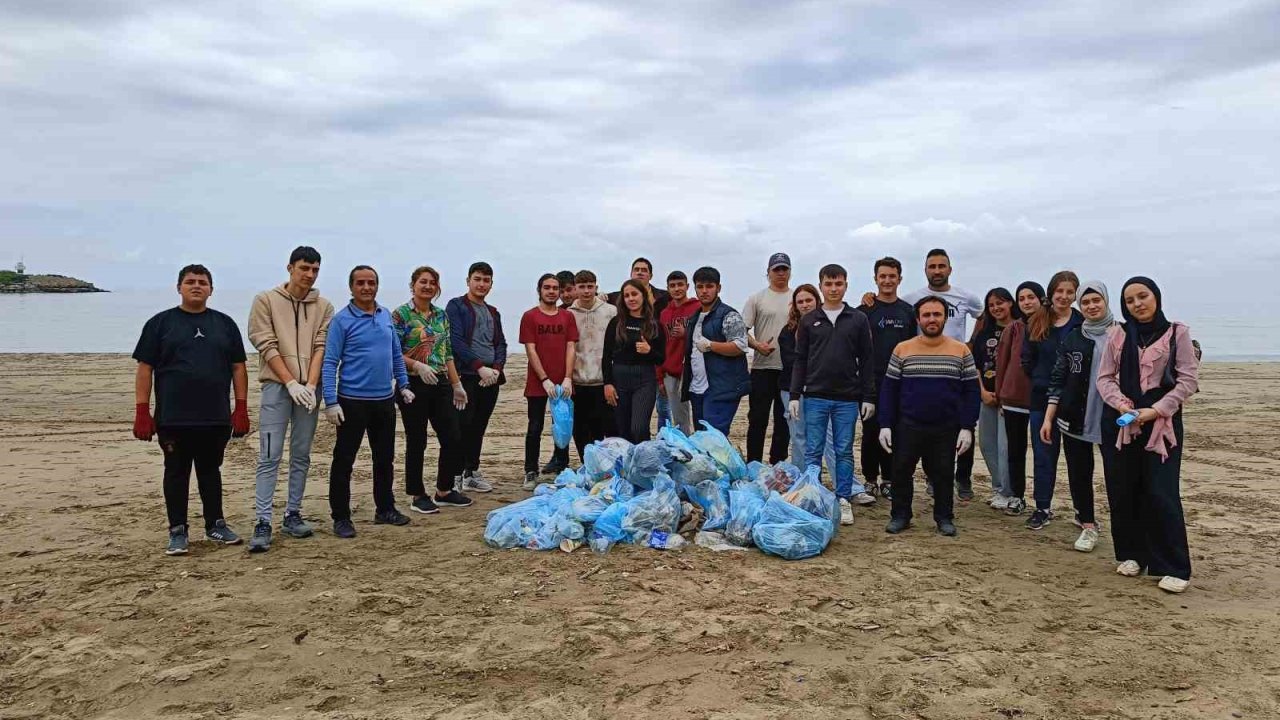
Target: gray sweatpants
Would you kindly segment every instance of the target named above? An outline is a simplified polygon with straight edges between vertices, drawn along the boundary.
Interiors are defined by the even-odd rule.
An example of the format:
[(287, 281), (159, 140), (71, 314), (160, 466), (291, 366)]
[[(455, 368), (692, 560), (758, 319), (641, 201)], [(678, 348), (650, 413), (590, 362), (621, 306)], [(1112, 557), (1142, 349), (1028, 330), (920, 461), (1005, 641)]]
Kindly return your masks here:
[(692, 423), (691, 403), (680, 401), (681, 385), (681, 378), (672, 376), (664, 373), (663, 380), (663, 390), (667, 396), (672, 417), (672, 423), (686, 434), (691, 434), (694, 430)]
[(309, 411), (293, 402), (285, 386), (276, 382), (262, 382), (259, 421), (260, 451), (256, 474), (255, 501), (256, 518), (271, 523), (274, 496), (287, 430), (292, 425), (289, 441), (290, 453), (286, 512), (300, 512), (310, 465), (310, 452), (317, 424), (319, 409)]
[(1009, 451), (1003, 416), (999, 413), (1001, 409), (983, 404), (981, 408), (978, 430), (978, 444), (990, 476), (993, 492), (1007, 497), (1012, 495), (1008, 464)]

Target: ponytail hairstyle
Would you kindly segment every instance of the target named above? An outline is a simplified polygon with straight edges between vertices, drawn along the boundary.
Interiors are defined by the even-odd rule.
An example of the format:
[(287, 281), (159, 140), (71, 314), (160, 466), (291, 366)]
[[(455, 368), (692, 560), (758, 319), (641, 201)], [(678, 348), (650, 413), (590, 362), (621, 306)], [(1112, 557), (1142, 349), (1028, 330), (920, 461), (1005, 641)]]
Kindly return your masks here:
[(638, 291), (641, 296), (641, 317), (642, 321), (641, 334), (646, 340), (655, 339), (658, 335), (658, 323), (654, 315), (652, 302), (644, 284), (635, 279), (628, 279), (623, 283), (617, 296), (616, 304), (618, 320), (615, 329), (615, 337), (618, 342), (626, 342), (625, 319), (631, 316), (625, 302), (625, 291), (627, 287), (632, 287)]
[(799, 286), (793, 291), (786, 329), (794, 331), (798, 324), (800, 319), (800, 315), (796, 307), (795, 300), (799, 293), (806, 292), (814, 297), (818, 304), (822, 304), (822, 297), (818, 290), (811, 284), (806, 283)]
[(1078, 276), (1073, 271), (1065, 270), (1054, 274), (1050, 280), (1042, 306), (1027, 319), (1029, 339), (1034, 342), (1040, 342), (1047, 338), (1054, 324), (1054, 310), (1052, 300), (1058, 286), (1064, 283), (1069, 283), (1078, 289), (1080, 284)]

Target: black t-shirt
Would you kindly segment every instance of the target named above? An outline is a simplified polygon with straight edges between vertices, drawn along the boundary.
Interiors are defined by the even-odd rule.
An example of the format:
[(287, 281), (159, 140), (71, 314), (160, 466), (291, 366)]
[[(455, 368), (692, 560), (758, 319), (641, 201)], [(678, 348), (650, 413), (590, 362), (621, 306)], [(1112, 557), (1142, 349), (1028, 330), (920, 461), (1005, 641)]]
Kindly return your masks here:
[(239, 328), (233, 319), (221, 312), (209, 309), (199, 313), (189, 313), (176, 306), (154, 316), (145, 324), (132, 358), (153, 367), (156, 404), (154, 417), (157, 427), (222, 426), (230, 424), (230, 399), (233, 365), (247, 361)]
[(998, 343), (1005, 329), (994, 322), (982, 328), (973, 338), (970, 344), (970, 348), (975, 360), (983, 388), (989, 392), (995, 392), (997, 353)]
[(883, 379), (887, 371), (893, 351), (899, 343), (909, 340), (917, 335), (915, 312), (912, 305), (900, 299), (890, 303), (885, 303), (877, 298), (872, 306), (866, 306), (858, 308), (868, 317), (871, 327), (876, 364), (876, 376), (878, 380)]

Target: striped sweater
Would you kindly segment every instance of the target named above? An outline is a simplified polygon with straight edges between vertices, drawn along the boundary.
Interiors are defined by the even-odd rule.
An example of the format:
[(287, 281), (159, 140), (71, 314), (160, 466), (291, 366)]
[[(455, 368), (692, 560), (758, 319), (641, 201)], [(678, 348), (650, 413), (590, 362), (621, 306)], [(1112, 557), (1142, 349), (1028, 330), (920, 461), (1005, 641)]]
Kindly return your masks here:
[(966, 344), (944, 336), (941, 343), (921, 336), (899, 343), (894, 350), (881, 388), (878, 418), (881, 428), (896, 428), (901, 422), (916, 428), (972, 428), (977, 425), (980, 407), (979, 377), (973, 356)]

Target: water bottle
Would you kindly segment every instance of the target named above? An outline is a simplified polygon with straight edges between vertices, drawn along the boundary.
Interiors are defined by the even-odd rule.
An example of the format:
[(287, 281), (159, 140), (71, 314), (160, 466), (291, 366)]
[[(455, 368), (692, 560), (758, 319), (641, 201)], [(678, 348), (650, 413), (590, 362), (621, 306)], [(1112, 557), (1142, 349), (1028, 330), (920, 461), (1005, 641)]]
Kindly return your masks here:
[(1138, 413), (1136, 410), (1132, 410), (1122, 415), (1116, 420), (1116, 424), (1120, 427), (1126, 427), (1138, 419)]
[(660, 530), (653, 530), (645, 536), (639, 544), (655, 549), (675, 550), (684, 547), (687, 543), (682, 536), (675, 533), (670, 533)]

